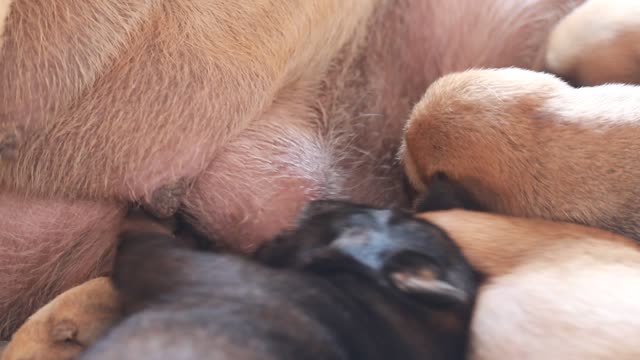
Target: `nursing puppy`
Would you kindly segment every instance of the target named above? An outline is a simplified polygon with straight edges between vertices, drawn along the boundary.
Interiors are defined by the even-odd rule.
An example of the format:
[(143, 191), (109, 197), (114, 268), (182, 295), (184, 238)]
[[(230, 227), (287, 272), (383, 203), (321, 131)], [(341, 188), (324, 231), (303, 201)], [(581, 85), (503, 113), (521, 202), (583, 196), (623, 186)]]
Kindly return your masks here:
[(200, 233), (235, 251), (250, 252), (292, 223), (302, 206), (314, 198), (342, 198), (383, 206), (407, 206), (400, 182), (402, 171), (395, 158), (404, 123), (412, 107), (430, 83), (443, 74), (475, 66), (543, 68), (545, 42), (553, 25), (581, 0), (276, 0), (254, 1), (220, 0), (0, 0), (0, 28), (5, 24), (0, 55), (0, 230), (0, 323), (0, 339), (6, 338), (34, 311), (65, 290), (109, 271), (119, 226), (130, 203), (141, 203), (158, 217), (169, 217), (179, 210)]
[(576, 85), (583, 85), (592, 86), (611, 82), (640, 84), (640, 3), (633, 0), (588, 0), (569, 14), (557, 24), (551, 34), (545, 58), (545, 65), (547, 70), (561, 76)]
[(159, 232), (139, 229), (124, 233), (115, 265), (114, 281), (121, 294), (125, 311), (129, 316), (83, 354), (80, 359), (316, 359), (463, 359), (466, 340), (466, 327), (475, 294), (475, 276), (449, 238), (437, 228), (408, 214), (371, 208), (342, 202), (320, 201), (308, 205), (297, 227), (259, 250), (253, 260), (227, 255), (199, 252), (177, 248), (172, 237)]
[(579, 223), (610, 230), (638, 240), (640, 236), (640, 149), (640, 87), (625, 85), (607, 85), (575, 89), (553, 75), (514, 68), (501, 69), (471, 70), (443, 77), (430, 86), (422, 99), (415, 107), (406, 127), (401, 155), (409, 180), (421, 192), (427, 189), (434, 175), (439, 172), (460, 183), (483, 208), (505, 214), (526, 217), (535, 217)]
[[(421, 213), (416, 216), (438, 226), (448, 233), (474, 268), (487, 278), (480, 287), (471, 323), (469, 359), (636, 359), (640, 357), (640, 344), (637, 340), (640, 328), (640, 248), (635, 241), (603, 230), (574, 224), (512, 217), (458, 209)], [(418, 206), (416, 210), (476, 206), (467, 202), (470, 197), (459, 184), (443, 178), (438, 178)]]

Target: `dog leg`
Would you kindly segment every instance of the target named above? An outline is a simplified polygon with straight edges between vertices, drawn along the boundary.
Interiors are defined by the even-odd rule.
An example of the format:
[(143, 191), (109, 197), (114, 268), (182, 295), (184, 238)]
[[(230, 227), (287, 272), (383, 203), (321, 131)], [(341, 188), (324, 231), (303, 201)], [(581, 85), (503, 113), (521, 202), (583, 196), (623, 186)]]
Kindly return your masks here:
[(402, 157), (408, 178), (418, 191), (426, 191), (433, 175), (440, 172), (459, 183), (481, 207), (493, 212), (520, 217), (539, 218), (583, 224), (612, 231), (640, 241), (640, 206), (636, 200), (640, 198), (638, 163), (640, 125), (638, 121), (640, 94), (638, 86), (614, 84), (576, 89), (552, 74), (514, 68), (495, 69), (470, 70), (444, 76), (430, 86), (410, 117), (406, 127)]
[(486, 276), (475, 304), (471, 327), (469, 360), (498, 359), (637, 359), (640, 355), (640, 348), (635, 337), (639, 330), (640, 296), (640, 252), (636, 242), (605, 231), (573, 224), (495, 215), (486, 213), (452, 210), (417, 215), (444, 228), (460, 247), (469, 262)]
[[(107, 330), (123, 315), (120, 296), (108, 277), (98, 277), (63, 292), (28, 318), (24, 324), (14, 333), (0, 360), (16, 360), (28, 358), (34, 360), (60, 360), (73, 358), (90, 345)], [(153, 219), (139, 209), (131, 209), (120, 228), (120, 232), (128, 232), (132, 231), (162, 233), (172, 235), (173, 230), (171, 225)]]
[(106, 331), (116, 321), (120, 318), (121, 312), (119, 298), (109, 278), (99, 277), (72, 288), (61, 294), (30, 317), (16, 332), (0, 357), (1, 360), (16, 360), (20, 359), (45, 360), (57, 360), (70, 359), (76, 356)]
[(573, 84), (579, 86), (593, 86), (608, 83), (633, 83), (640, 84), (640, 10), (640, 4), (634, 1), (620, 0), (590, 0), (581, 5), (560, 21), (550, 35), (545, 58), (545, 66), (547, 71), (557, 74)]
[(443, 211), (422, 213), (417, 216), (443, 228), (460, 247), (463, 253), (473, 267), (489, 278), (508, 274), (516, 268), (528, 262), (542, 258), (561, 258), (564, 250), (578, 246), (587, 249), (595, 242), (599, 244), (609, 242), (630, 248), (630, 251), (637, 251), (637, 244), (631, 240), (603, 230), (575, 224), (512, 217), (480, 212), (460, 210)]

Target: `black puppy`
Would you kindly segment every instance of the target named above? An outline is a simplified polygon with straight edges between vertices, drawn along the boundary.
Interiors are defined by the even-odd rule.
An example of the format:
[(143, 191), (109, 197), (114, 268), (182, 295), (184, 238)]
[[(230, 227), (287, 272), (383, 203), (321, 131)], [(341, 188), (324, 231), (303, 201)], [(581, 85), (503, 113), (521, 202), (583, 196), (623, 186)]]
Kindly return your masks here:
[(295, 229), (280, 236), (260, 249), (253, 259), (195, 251), (176, 247), (171, 236), (159, 232), (130, 230), (123, 234), (116, 261), (114, 281), (123, 296), (124, 305), (130, 315), (86, 352), (81, 359), (324, 359), (462, 359), (465, 353), (466, 331), (476, 290), (475, 275), (451, 239), (437, 227), (404, 213), (335, 201), (315, 201), (304, 210)]

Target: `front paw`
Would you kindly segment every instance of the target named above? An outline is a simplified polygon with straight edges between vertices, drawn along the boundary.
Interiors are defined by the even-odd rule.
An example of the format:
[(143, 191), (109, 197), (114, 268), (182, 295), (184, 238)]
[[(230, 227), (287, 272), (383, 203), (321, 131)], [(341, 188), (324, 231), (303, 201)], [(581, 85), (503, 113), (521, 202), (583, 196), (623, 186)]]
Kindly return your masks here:
[(0, 355), (0, 360), (17, 360), (21, 359), (40, 360), (60, 360), (73, 359), (109, 329), (121, 316), (120, 300), (109, 278), (101, 277), (89, 281), (70, 289), (59, 295), (35, 313), (17, 330), (4, 350)]

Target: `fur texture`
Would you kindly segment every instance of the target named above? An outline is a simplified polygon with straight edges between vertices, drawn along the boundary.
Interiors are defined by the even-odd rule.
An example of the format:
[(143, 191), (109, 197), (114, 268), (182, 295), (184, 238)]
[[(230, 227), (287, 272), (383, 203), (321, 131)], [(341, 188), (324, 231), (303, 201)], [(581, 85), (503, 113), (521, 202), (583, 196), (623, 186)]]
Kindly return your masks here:
[(455, 240), (472, 266), (485, 274), (489, 280), (480, 289), (471, 326), (470, 358), (476, 360), (503, 358), (532, 359), (636, 359), (640, 354), (640, 346), (634, 337), (640, 330), (640, 322), (635, 314), (640, 312), (640, 248), (633, 240), (601, 230), (573, 224), (518, 218), (460, 210), (422, 213), (418, 216), (441, 227)]
[(0, 49), (2, 48), (5, 23), (10, 11), (12, 0), (0, 0)]
[[(124, 317), (122, 298), (109, 277), (99, 277), (83, 283), (61, 293), (27, 319), (13, 335), (4, 352), (0, 352), (0, 360), (61, 360), (74, 359)], [(173, 236), (174, 226), (170, 223), (150, 220), (150, 217), (138, 209), (130, 209), (127, 218), (119, 227), (121, 233), (130, 231), (145, 232), (152, 232), (160, 236), (165, 235)], [(176, 248), (184, 247), (184, 243), (174, 237)]]
[(40, 309), (23, 324), (12, 337), (11, 341), (0, 356), (0, 360), (19, 360), (23, 359), (38, 360), (60, 360), (76, 358), (87, 346), (93, 343), (109, 329), (121, 316), (119, 295), (113, 287), (109, 278), (99, 277), (72, 288), (59, 295), (52, 301)]
[(116, 236), (124, 209), (114, 204), (84, 201), (72, 202), (67, 201), (43, 200), (38, 201), (18, 196), (3, 194), (0, 198), (0, 218), (4, 219), (0, 228), (0, 237), (3, 251), (0, 260), (0, 314), (0, 337), (9, 338), (10, 330), (16, 328), (34, 311), (65, 290), (92, 278), (110, 271), (113, 251), (116, 243)]
[(575, 89), (553, 75), (511, 68), (502, 69), (472, 70), (446, 76), (434, 83), (414, 109), (406, 130), (402, 155), (409, 177), (418, 189), (425, 190), (432, 175), (439, 171), (458, 181), (486, 208), (506, 214), (575, 222), (608, 229), (640, 240), (640, 192), (637, 180), (640, 176), (637, 155), (640, 151), (640, 88), (628, 85), (612, 85)]
[[(467, 0), (263, 1), (259, 2), (130, 0), (126, 1), (46, 0), (16, 0), (8, 17), (0, 60), (0, 192), (7, 197), (22, 197), (19, 206), (0, 205), (11, 214), (0, 221), (2, 229), (20, 219), (38, 227), (43, 218), (29, 215), (30, 203), (47, 203), (75, 210), (81, 203), (106, 204), (118, 214), (125, 202), (139, 202), (163, 217), (179, 210), (206, 236), (237, 250), (250, 251), (293, 220), (293, 215), (310, 199), (334, 197), (388, 206), (407, 206), (400, 181), (402, 170), (395, 158), (405, 119), (427, 86), (442, 74), (475, 66), (502, 66), (541, 67), (544, 43), (552, 26), (580, 1), (566, 0)], [(71, 285), (65, 282), (50, 293), (27, 285), (38, 273), (54, 274), (51, 267), (33, 265), (38, 256), (61, 257), (63, 250), (82, 260), (63, 270), (75, 273), (73, 268), (97, 263), (97, 253), (80, 253), (71, 245), (83, 240), (83, 249), (113, 245), (113, 237), (79, 216), (64, 219), (70, 229), (86, 229), (80, 237), (73, 230), (51, 242), (45, 232), (35, 237), (25, 228), (16, 235), (32, 242), (29, 251), (12, 255), (8, 233), (0, 231), (0, 267), (16, 258), (30, 259), (20, 273), (0, 271), (0, 283), (9, 284), (7, 296), (32, 300), (0, 313), (15, 319), (1, 322), (0, 336), (5, 338), (30, 311)], [(57, 253), (37, 253), (35, 244), (56, 244)], [(105, 227), (120, 220), (108, 214)]]
[(463, 359), (467, 325), (475, 294), (476, 278), (451, 240), (437, 228), (408, 214), (335, 201), (311, 202), (305, 210), (295, 229), (284, 233), (260, 249), (252, 260), (237, 256), (199, 252), (179, 248), (171, 236), (150, 227), (131, 227), (122, 234), (113, 277), (115, 286), (120, 293), (126, 318), (82, 355), (82, 359), (223, 359), (387, 359), (395, 356), (404, 359)]
[(592, 86), (615, 82), (640, 84), (640, 24), (640, 4), (632, 0), (589, 0), (572, 12), (558, 23), (551, 34), (545, 59), (545, 66), (547, 70), (559, 75), (576, 85)]

